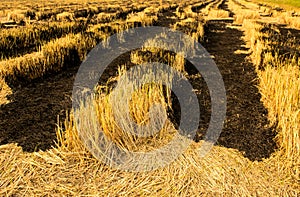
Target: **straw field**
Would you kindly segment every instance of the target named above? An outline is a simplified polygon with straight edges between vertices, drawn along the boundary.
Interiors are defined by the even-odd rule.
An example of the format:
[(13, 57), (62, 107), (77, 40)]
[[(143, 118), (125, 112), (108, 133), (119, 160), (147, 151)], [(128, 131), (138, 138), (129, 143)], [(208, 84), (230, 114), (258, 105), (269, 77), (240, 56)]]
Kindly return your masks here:
[[(201, 0), (181, 1), (177, 0), (145, 1), (61, 0), (39, 1), (17, 0), (13, 1), (3, 0), (0, 5), (0, 190), (0, 196), (296, 196), (300, 194), (300, 10), (296, 1), (289, 1), (286, 6), (275, 1), (253, 0)], [(175, 42), (165, 43), (161, 41), (169, 38), (166, 32), (146, 41), (142, 47), (122, 54), (109, 64), (93, 90), (93, 96), (81, 102), (75, 112), (72, 107), (72, 91), (77, 71), (93, 48), (100, 44), (107, 48), (111, 45), (109, 36), (119, 33), (118, 41), (126, 42), (123, 32), (134, 27), (163, 26), (190, 36), (192, 40), (203, 45), (220, 70), (225, 85), (227, 110), (221, 134), (211, 150), (202, 158), (199, 150), (208, 143), (205, 136), (209, 127), (212, 104), (210, 92), (201, 73), (197, 72), (183, 53), (176, 53), (165, 48), (176, 48)], [(200, 109), (199, 123), (196, 135), (189, 139), (179, 134), (179, 124), (182, 113), (178, 99), (164, 82), (176, 78), (176, 72), (191, 83), (198, 100)], [(145, 83), (136, 90), (128, 81), (125, 86), (117, 82), (135, 66), (153, 62), (166, 64), (173, 69), (170, 74), (161, 73), (157, 83)], [(175, 140), (172, 148), (155, 158), (143, 156), (127, 160), (122, 167), (140, 169), (136, 171), (118, 169), (109, 165), (110, 159), (106, 157), (106, 150), (110, 150), (112, 141), (126, 157), (126, 153), (152, 152)], [(194, 50), (194, 42), (185, 42), (184, 38), (179, 38), (184, 44), (185, 52)], [(132, 78), (151, 78), (152, 74), (142, 75), (140, 69)], [(176, 154), (180, 155), (167, 165), (162, 162)], [(147, 136), (140, 136), (133, 133), (138, 126)], [(151, 123), (163, 126), (154, 134), (155, 127), (146, 127)], [(189, 143), (189, 147), (180, 153), (182, 143)], [(127, 99), (128, 109), (119, 104)], [(152, 165), (161, 167), (150, 170)]]

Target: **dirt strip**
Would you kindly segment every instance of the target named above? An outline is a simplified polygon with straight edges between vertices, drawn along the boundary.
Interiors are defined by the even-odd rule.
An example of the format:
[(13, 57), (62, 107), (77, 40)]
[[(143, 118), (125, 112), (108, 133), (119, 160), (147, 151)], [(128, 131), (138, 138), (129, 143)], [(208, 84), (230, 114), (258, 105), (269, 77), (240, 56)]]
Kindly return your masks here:
[[(222, 74), (225, 85), (227, 96), (227, 115), (225, 125), (217, 144), (225, 147), (238, 149), (238, 150), (243, 152), (245, 156), (251, 160), (260, 160), (263, 158), (267, 158), (275, 151), (276, 145), (273, 139), (275, 138), (276, 132), (274, 128), (269, 126), (268, 116), (268, 112), (260, 100), (261, 96), (257, 87), (258, 83), (254, 65), (246, 59), (247, 54), (236, 53), (237, 50), (246, 50), (241, 46), (245, 45), (244, 41), (242, 40), (243, 32), (232, 25), (232, 21), (214, 20), (216, 21), (209, 21), (207, 33), (207, 41), (204, 45), (208, 52), (215, 57), (215, 61)], [(222, 4), (221, 8), (228, 10), (226, 4)]]
[(69, 110), (71, 107), (71, 98), (73, 83), (77, 69), (75, 68), (70, 68), (56, 75), (50, 76), (45, 79), (36, 80), (36, 81), (24, 87), (15, 89), (13, 94), (9, 97), (10, 103), (0, 107), (0, 115), (1, 119), (0, 126), (0, 144), (17, 143), (22, 147), (24, 151), (33, 151), (41, 149), (45, 150), (49, 148), (53, 145), (56, 138), (55, 128), (57, 127), (58, 119), (59, 115), (62, 121), (65, 116), (65, 110)]

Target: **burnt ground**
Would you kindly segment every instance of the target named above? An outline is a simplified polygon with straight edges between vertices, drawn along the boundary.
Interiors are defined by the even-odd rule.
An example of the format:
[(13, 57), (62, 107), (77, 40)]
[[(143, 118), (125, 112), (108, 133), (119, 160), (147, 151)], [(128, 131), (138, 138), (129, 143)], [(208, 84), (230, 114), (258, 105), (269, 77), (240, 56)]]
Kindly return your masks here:
[(260, 100), (261, 96), (257, 87), (258, 83), (254, 65), (247, 60), (247, 55), (235, 53), (236, 50), (245, 50), (241, 46), (245, 44), (241, 38), (243, 34), (239, 29), (227, 27), (231, 22), (219, 21), (211, 21), (208, 25), (207, 41), (204, 45), (208, 52), (215, 57), (214, 59), (223, 77), (227, 96), (227, 112), (224, 127), (218, 140), (217, 144), (225, 147), (238, 149), (239, 151), (243, 152), (246, 157), (252, 160), (260, 160), (269, 157), (271, 153), (273, 153), (276, 147), (274, 140), (273, 140), (276, 134), (274, 127), (269, 127), (268, 112)]
[[(242, 50), (242, 45), (245, 44), (241, 38), (243, 33), (240, 30), (226, 27), (232, 22), (228, 21), (212, 21), (208, 23), (206, 31), (206, 40), (203, 45), (214, 58), (215, 61), (218, 66), (223, 77), (227, 94), (227, 114), (224, 128), (216, 145), (237, 149), (245, 154), (245, 156), (251, 160), (258, 160), (269, 157), (276, 147), (273, 138), (275, 137), (276, 131), (268, 126), (267, 112), (260, 100), (261, 96), (257, 88), (257, 77), (253, 65), (246, 60), (246, 55), (233, 53), (238, 49)], [(13, 93), (9, 98), (13, 101), (8, 104), (0, 106), (0, 144), (17, 143), (26, 151), (46, 150), (53, 146), (56, 138), (55, 130), (58, 122), (56, 117), (59, 115), (63, 121), (65, 111), (71, 109), (71, 98), (73, 82), (77, 69), (76, 67), (67, 69), (58, 74), (50, 76), (46, 78), (35, 81), (21, 88), (15, 88)], [(206, 124), (208, 121), (209, 109), (205, 109), (209, 106), (209, 101), (206, 96), (199, 94), (200, 104), (203, 108), (201, 112), (201, 117), (204, 117), (200, 125), (198, 135), (195, 139), (196, 141), (200, 140), (205, 132)], [(168, 10), (162, 18), (161, 25), (158, 21), (157, 25), (166, 26), (175, 21), (168, 21), (169, 16), (175, 16)], [(193, 85), (200, 88), (206, 85), (201, 80), (199, 82), (193, 81)]]
[(26, 86), (13, 89), (13, 94), (9, 96), (10, 103), (0, 106), (0, 115), (1, 119), (0, 126), (0, 144), (15, 143), (22, 147), (24, 151), (28, 151), (30, 152), (40, 150), (45, 150), (50, 148), (54, 145), (54, 141), (56, 138), (56, 134), (55, 130), (57, 127), (59, 115), (61, 121), (65, 119), (66, 110), (70, 110), (72, 105), (71, 101), (72, 89), (77, 69), (76, 67), (67, 69), (56, 75), (51, 75), (46, 78), (37, 80)]
[[(274, 138), (276, 135), (275, 124), (272, 128), (268, 120), (268, 112), (261, 101), (261, 95), (257, 87), (258, 83), (258, 78), (255, 71), (255, 67), (247, 58), (247, 54), (235, 53), (238, 50), (243, 50), (246, 43), (242, 40), (243, 32), (231, 24), (234, 21), (226, 20), (213, 20), (208, 23), (206, 33), (206, 42), (202, 44), (213, 57), (222, 75), (225, 86), (227, 99), (227, 110), (226, 117), (223, 129), (216, 145), (237, 149), (242, 152), (244, 156), (252, 160), (260, 160), (263, 158), (267, 158), (276, 150), (276, 145)], [(225, 0), (221, 8), (230, 12), (230, 16), (235, 15), (228, 8)]]

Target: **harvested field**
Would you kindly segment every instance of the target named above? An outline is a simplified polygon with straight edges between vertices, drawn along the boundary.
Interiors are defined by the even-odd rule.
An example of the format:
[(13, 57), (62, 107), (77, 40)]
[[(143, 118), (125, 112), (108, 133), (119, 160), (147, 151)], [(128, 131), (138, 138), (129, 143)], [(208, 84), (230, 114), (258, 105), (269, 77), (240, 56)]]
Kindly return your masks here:
[[(181, 1), (92, 1), (47, 1), (31, 2), (27, 0), (2, 1), (0, 10), (0, 196), (190, 196), (300, 196), (300, 29), (300, 10), (296, 7), (275, 5), (263, 0), (203, 0)], [(114, 44), (108, 36), (139, 27), (166, 27), (186, 34), (205, 48), (219, 70), (226, 90), (226, 115), (220, 135), (210, 151), (202, 158), (199, 151), (209, 140), (207, 136), (212, 120), (212, 93), (204, 77), (184, 54), (165, 49), (172, 46), (172, 41), (165, 47), (163, 39), (171, 39), (166, 32), (144, 41), (143, 47), (122, 53), (109, 64), (93, 89), (95, 97), (91, 100), (82, 101), (78, 111), (74, 112), (74, 82), (82, 64), (95, 46), (101, 42), (108, 49)], [(114, 112), (117, 101), (126, 100), (125, 96), (114, 94), (123, 75), (136, 66), (148, 62), (157, 62), (167, 64), (188, 80), (197, 98), (200, 112), (196, 135), (191, 137), (190, 146), (171, 163), (150, 171), (144, 170), (134, 171), (117, 169), (98, 159), (95, 150), (101, 155), (106, 153), (95, 149), (95, 143), (100, 147), (98, 133), (92, 133), (91, 128), (100, 128), (105, 136), (123, 150), (135, 152), (145, 152), (159, 149), (173, 141), (179, 132), (183, 111), (178, 96), (163, 84), (147, 83), (131, 94), (128, 115), (125, 108)], [(144, 137), (130, 133), (133, 126), (126, 121), (133, 120), (139, 126), (146, 126), (153, 119), (159, 123), (165, 117), (158, 112), (151, 116), (151, 106), (159, 103), (166, 112), (166, 120), (158, 133)], [(123, 165), (134, 166), (147, 161), (143, 158)], [(125, 43), (132, 41), (119, 34), (118, 40)], [(166, 155), (178, 154), (175, 145)], [(160, 165), (164, 162), (158, 157), (152, 163)], [(184, 46), (187, 51), (194, 46), (190, 43)], [(180, 135), (178, 142), (186, 141), (185, 136)], [(172, 74), (160, 80), (176, 77)], [(81, 120), (77, 121), (79, 113)]]

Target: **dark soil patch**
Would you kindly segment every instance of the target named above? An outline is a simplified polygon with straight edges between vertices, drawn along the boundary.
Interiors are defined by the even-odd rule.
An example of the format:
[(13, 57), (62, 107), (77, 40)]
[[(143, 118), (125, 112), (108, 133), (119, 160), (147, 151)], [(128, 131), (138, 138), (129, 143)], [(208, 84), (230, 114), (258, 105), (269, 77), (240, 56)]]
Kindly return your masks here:
[(254, 66), (246, 60), (247, 55), (243, 54), (236, 54), (235, 51), (244, 49), (240, 47), (246, 43), (240, 38), (244, 35), (241, 31), (235, 28), (228, 28), (227, 25), (231, 23), (223, 21), (214, 21), (209, 23), (208, 24), (207, 41), (204, 45), (208, 52), (215, 57), (215, 61), (219, 68), (224, 80), (227, 96), (227, 114), (225, 124), (221, 134), (218, 140), (217, 145), (238, 149), (243, 152), (245, 156), (251, 160), (260, 160), (269, 157), (271, 153), (273, 153), (276, 147), (274, 140), (273, 140), (276, 134), (274, 127), (269, 127), (268, 112), (260, 100), (261, 96), (257, 87), (257, 77)]
[(71, 109), (71, 98), (74, 79), (78, 68), (70, 68), (56, 75), (51, 75), (44, 79), (39, 79), (24, 87), (15, 88), (13, 93), (10, 97), (11, 102), (8, 104), (0, 106), (0, 115), (1, 119), (0, 126), (0, 144), (17, 143), (22, 147), (24, 151), (46, 150), (47, 149), (54, 145), (54, 141), (56, 138), (56, 130), (58, 122), (58, 115), (63, 121), (67, 110)]

